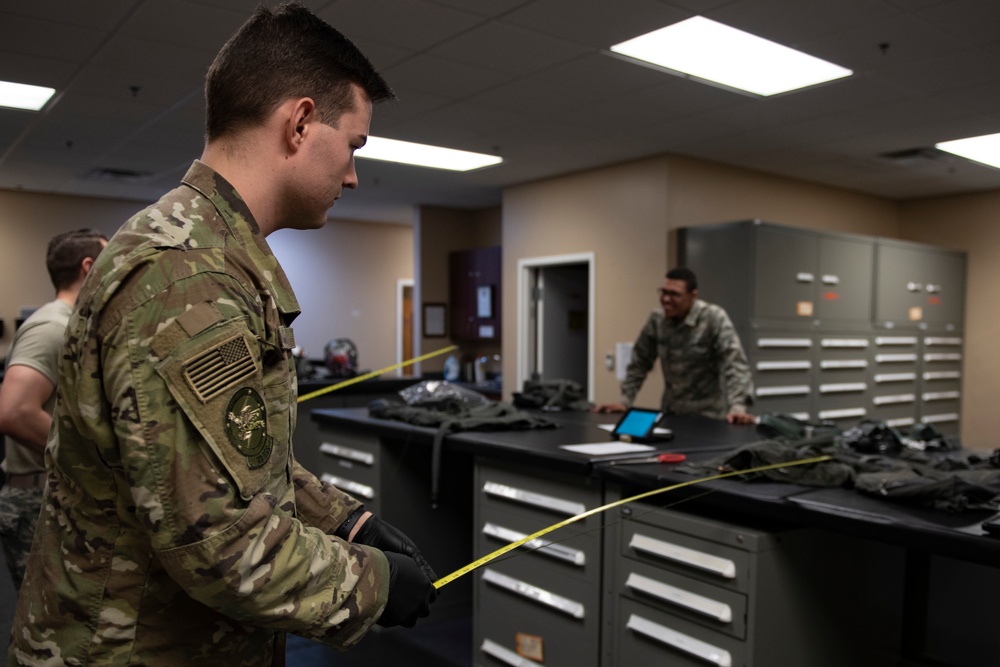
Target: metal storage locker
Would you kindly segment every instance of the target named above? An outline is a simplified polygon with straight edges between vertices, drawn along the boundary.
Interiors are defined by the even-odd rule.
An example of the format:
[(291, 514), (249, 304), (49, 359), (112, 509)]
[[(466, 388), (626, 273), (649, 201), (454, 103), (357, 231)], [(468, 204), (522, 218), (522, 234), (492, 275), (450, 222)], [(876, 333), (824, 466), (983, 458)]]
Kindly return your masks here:
[(965, 257), (963, 253), (907, 242), (879, 239), (876, 251), (875, 324), (881, 328), (932, 329), (947, 331), (960, 331), (964, 326)]

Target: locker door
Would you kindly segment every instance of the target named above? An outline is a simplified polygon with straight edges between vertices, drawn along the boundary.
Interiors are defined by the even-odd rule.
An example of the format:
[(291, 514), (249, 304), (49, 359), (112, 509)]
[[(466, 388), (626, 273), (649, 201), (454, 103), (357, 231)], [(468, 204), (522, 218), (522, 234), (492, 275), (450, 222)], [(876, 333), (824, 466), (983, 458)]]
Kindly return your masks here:
[(924, 258), (926, 269), (924, 276), (924, 316), (929, 325), (937, 327), (949, 326), (961, 330), (964, 316), (965, 257), (960, 254), (943, 251), (929, 251)]
[(848, 324), (865, 325), (870, 321), (872, 304), (872, 282), (874, 266), (874, 244), (868, 240), (854, 240), (829, 237), (819, 237), (819, 268), (816, 309), (816, 315), (826, 327)]
[(924, 320), (924, 269), (922, 264), (924, 253), (914, 248), (880, 242), (877, 247), (875, 313), (876, 324), (880, 326), (914, 328)]
[(818, 261), (818, 239), (813, 233), (759, 226), (757, 230), (755, 266), (755, 302), (754, 316), (760, 321), (782, 321), (811, 319), (814, 315)]

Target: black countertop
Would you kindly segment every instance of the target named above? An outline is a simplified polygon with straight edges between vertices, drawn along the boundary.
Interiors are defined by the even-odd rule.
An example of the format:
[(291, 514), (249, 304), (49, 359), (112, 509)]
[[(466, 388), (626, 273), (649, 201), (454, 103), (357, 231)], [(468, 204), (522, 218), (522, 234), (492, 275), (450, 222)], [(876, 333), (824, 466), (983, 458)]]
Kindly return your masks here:
[[(680, 500), (727, 514), (752, 516), (791, 524), (814, 526), (995, 567), (1000, 565), (1000, 538), (988, 535), (979, 524), (994, 513), (981, 511), (954, 513), (924, 509), (867, 496), (853, 489), (812, 487), (776, 482), (757, 482), (728, 478), (690, 484), (674, 491), (669, 502)], [(615, 421), (613, 415), (574, 412), (537, 413), (556, 422), (559, 428), (516, 431), (472, 431), (450, 434), (444, 440), (445, 451), (460, 452), (547, 469), (597, 476), (620, 487), (628, 495), (690, 482), (699, 478), (673, 464), (610, 465), (606, 457), (582, 455), (562, 449), (561, 445), (603, 442), (611, 438), (599, 425)], [(674, 440), (657, 444), (657, 451), (685, 452), (689, 462), (704, 462), (739, 446), (762, 439), (754, 427), (729, 425), (723, 421), (696, 417), (666, 417), (661, 425), (674, 430)], [(318, 422), (371, 429), (382, 435), (406, 438), (409, 443), (431, 445), (437, 429), (416, 427), (402, 422), (370, 418), (366, 408), (312, 410), (312, 418)], [(669, 503), (655, 495), (648, 502), (654, 504)]]

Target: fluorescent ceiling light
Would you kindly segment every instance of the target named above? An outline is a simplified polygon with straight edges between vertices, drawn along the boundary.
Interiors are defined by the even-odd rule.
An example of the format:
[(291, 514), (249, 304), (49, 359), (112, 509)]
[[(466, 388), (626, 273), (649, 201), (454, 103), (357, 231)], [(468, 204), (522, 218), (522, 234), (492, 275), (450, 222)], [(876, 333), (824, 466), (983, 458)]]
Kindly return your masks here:
[(37, 111), (41, 109), (54, 94), (55, 90), (51, 88), (10, 82), (0, 81), (0, 107)]
[(1000, 133), (937, 143), (935, 147), (941, 150), (1000, 169)]
[(610, 47), (612, 52), (711, 82), (764, 96), (772, 95), (852, 75), (850, 70), (773, 42), (700, 16), (691, 18)]
[(495, 156), (377, 137), (368, 137), (366, 145), (355, 152), (356, 157), (387, 161), (426, 167), (459, 171), (467, 171), (497, 164), (502, 162), (502, 158)]

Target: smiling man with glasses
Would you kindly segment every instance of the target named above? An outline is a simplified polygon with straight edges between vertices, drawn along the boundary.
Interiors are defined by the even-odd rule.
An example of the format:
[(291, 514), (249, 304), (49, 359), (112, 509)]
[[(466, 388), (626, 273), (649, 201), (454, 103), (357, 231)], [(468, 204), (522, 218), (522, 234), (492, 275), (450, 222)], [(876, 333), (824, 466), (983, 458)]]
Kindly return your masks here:
[(656, 361), (660, 360), (665, 386), (661, 408), (667, 414), (699, 415), (727, 420), (731, 423), (752, 424), (756, 419), (747, 411), (752, 402), (753, 389), (750, 369), (738, 336), (726, 312), (720, 307), (698, 299), (697, 277), (687, 268), (677, 268), (667, 272), (665, 281), (658, 291), (661, 308), (651, 314), (633, 347), (632, 358), (621, 388), (622, 397), (619, 403), (599, 405), (593, 409), (598, 412), (622, 412), (632, 405), (647, 375)]

